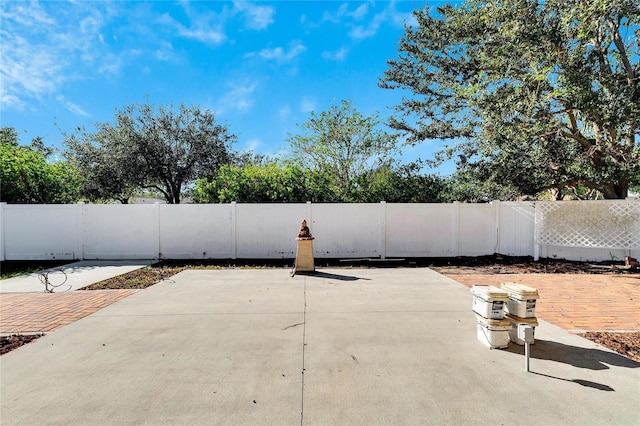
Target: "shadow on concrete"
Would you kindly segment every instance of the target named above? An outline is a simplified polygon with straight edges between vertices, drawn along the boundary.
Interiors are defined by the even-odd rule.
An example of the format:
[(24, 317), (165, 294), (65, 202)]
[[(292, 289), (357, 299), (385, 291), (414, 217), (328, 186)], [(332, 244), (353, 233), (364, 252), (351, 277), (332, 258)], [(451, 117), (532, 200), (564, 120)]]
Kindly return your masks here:
[(371, 280), (368, 278), (364, 278), (353, 276), (337, 274), (332, 273), (328, 273), (320, 271), (316, 271), (314, 272), (296, 272), (296, 275), (303, 275), (325, 279), (330, 279), (344, 281)]
[[(636, 362), (617, 353), (598, 349), (586, 348), (564, 344), (558, 342), (536, 339), (535, 344), (531, 345), (530, 357), (536, 359), (550, 360), (572, 365), (579, 368), (584, 368), (594, 370), (602, 370), (609, 369), (610, 365), (629, 368), (640, 368), (640, 363)], [(524, 355), (524, 346), (510, 344), (507, 351)]]
[(565, 379), (558, 377), (540, 373), (532, 371), (530, 373), (545, 377), (559, 380), (569, 382), (576, 383), (582, 386), (604, 391), (612, 392), (616, 390), (609, 386), (602, 384), (594, 382), (584, 380), (580, 379)]

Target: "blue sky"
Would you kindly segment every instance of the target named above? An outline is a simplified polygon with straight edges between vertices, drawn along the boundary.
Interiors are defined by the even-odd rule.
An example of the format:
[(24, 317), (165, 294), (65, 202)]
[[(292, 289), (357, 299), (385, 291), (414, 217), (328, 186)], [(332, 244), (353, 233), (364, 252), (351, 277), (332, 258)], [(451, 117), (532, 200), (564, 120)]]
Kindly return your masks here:
[[(442, 1), (256, 1), (160, 1), (150, 2), (128, 1), (28, 1), (13, 2), (2, 0), (0, 4), (1, 17), (1, 124), (18, 129), (22, 144), (28, 144), (35, 136), (41, 136), (46, 144), (62, 148), (62, 131), (71, 132), (79, 125), (93, 131), (93, 123), (112, 121), (117, 107), (147, 102), (157, 105), (185, 103), (214, 111), (218, 120), (239, 137), (236, 148), (274, 156), (286, 149), (288, 135), (298, 132), (296, 125), (307, 121), (312, 110), (323, 111), (345, 99), (350, 99), (359, 111), (368, 116), (378, 110), (384, 120), (405, 93), (377, 88), (377, 82), (386, 69), (386, 61), (397, 56), (398, 41), (404, 33), (403, 24), (413, 24), (412, 11), (425, 5), (438, 6)], [(404, 147), (402, 157), (404, 161), (427, 157), (440, 148), (440, 142), (430, 141), (415, 147)], [(447, 165), (431, 172), (450, 173), (453, 166)]]

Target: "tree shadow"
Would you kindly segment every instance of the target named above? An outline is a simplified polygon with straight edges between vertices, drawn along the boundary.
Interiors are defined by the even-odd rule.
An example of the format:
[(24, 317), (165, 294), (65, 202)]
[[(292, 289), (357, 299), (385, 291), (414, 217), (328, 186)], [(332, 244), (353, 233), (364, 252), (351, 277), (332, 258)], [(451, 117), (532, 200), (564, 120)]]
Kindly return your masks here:
[(364, 278), (353, 276), (330, 273), (320, 271), (306, 272), (296, 272), (296, 275), (303, 275), (320, 278), (326, 279), (330, 279), (343, 281), (371, 280), (368, 278)]
[[(598, 349), (579, 347), (551, 341), (535, 339), (535, 344), (531, 345), (530, 356), (531, 358), (554, 361), (572, 365), (579, 368), (584, 368), (594, 370), (601, 370), (610, 369), (609, 365), (628, 368), (640, 368), (640, 363), (636, 362), (617, 353)], [(507, 351), (524, 355), (524, 346), (510, 344)]]

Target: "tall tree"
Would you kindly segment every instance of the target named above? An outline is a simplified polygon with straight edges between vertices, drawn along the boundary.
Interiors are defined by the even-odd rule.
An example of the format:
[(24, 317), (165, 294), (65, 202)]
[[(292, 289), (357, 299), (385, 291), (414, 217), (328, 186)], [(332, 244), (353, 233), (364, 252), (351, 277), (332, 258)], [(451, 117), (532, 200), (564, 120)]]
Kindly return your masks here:
[(301, 133), (289, 137), (288, 141), (292, 149), (292, 157), (305, 167), (315, 171), (320, 171), (333, 181), (338, 198), (345, 201), (353, 201), (356, 177), (389, 163), (397, 149), (396, 138), (381, 129), (381, 122), (377, 112), (370, 116), (364, 116), (353, 107), (351, 101), (343, 100), (339, 106), (331, 106), (329, 110), (318, 113), (312, 112), (308, 121), (301, 125)]
[(380, 83), (382, 88), (410, 90), (414, 96), (403, 100), (396, 108), (398, 113), (390, 122), (390, 126), (403, 132), (411, 143), (437, 138), (457, 141), (457, 145), (442, 153), (442, 157), (461, 154), (463, 167), (502, 182), (516, 185), (522, 192), (531, 193), (546, 189), (560, 190), (581, 185), (600, 191), (606, 198), (624, 198), (630, 185), (637, 185), (640, 180), (640, 70), (639, 62), (640, 4), (635, 0), (597, 0), (574, 2), (562, 0), (528, 0), (494, 1), (468, 0), (459, 7), (443, 6), (434, 13), (427, 9), (415, 11), (416, 27), (407, 27), (399, 47), (399, 58), (388, 61), (388, 68)]
[(179, 203), (185, 190), (199, 178), (215, 173), (220, 165), (228, 162), (231, 144), (235, 141), (235, 136), (229, 133), (226, 127), (216, 123), (214, 113), (195, 106), (180, 105), (177, 110), (171, 105), (157, 108), (148, 104), (128, 106), (116, 112), (115, 123), (98, 124), (96, 133), (90, 133), (78, 128), (78, 134), (67, 137), (68, 155), (77, 165), (79, 169), (91, 177), (90, 185), (94, 185), (88, 193), (97, 198), (114, 198), (124, 200), (137, 188), (157, 189), (169, 203)]
[[(0, 202), (29, 204), (38, 203), (69, 203), (78, 201), (80, 197), (79, 187), (81, 179), (75, 169), (65, 162), (48, 162), (44, 153), (37, 149), (19, 145), (18, 135), (14, 128), (5, 127), (0, 130)], [(51, 148), (45, 148), (40, 138), (36, 138), (34, 146), (43, 148), (46, 152), (51, 153)]]
[(116, 126), (106, 123), (100, 125), (96, 133), (88, 133), (83, 129), (78, 129), (78, 135), (69, 135), (66, 140), (67, 150), (66, 154), (70, 161), (83, 174), (82, 190), (83, 196), (92, 201), (118, 200), (123, 204), (127, 204), (129, 200), (138, 190), (146, 185), (143, 161), (139, 155), (135, 145), (129, 141), (130, 134), (126, 131), (127, 126)]

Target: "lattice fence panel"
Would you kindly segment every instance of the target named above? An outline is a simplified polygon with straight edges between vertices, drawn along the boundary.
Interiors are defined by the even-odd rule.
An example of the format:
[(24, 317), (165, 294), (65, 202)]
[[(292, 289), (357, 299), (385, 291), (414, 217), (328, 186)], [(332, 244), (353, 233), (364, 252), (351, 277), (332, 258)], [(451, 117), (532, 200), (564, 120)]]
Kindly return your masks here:
[(536, 229), (535, 236), (536, 244), (593, 248), (630, 249), (640, 249), (640, 202), (631, 200), (608, 201), (535, 202), (535, 211)]

